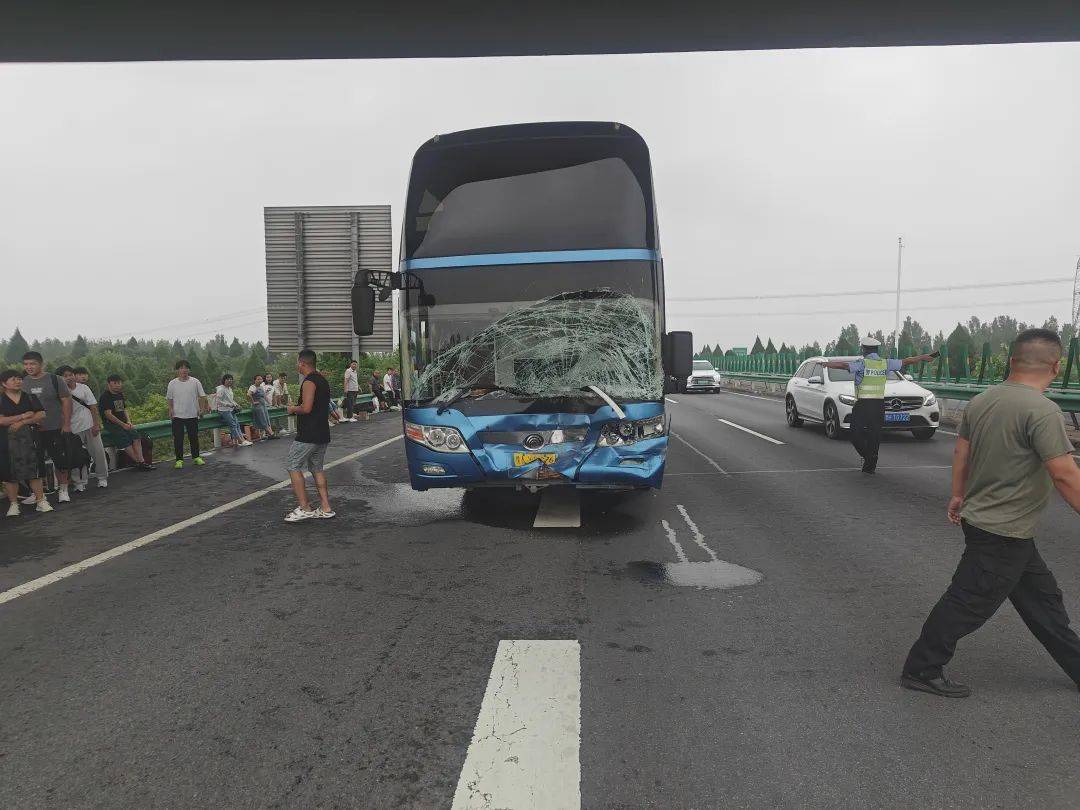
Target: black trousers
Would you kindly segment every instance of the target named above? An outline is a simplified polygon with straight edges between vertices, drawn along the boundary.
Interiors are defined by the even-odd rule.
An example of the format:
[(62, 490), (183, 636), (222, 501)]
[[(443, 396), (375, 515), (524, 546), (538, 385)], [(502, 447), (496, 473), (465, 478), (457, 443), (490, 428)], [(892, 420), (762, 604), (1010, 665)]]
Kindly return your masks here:
[(356, 403), (357, 391), (347, 391), (345, 394), (345, 404), (346, 418), (353, 418), (356, 414)]
[(935, 678), (953, 656), (957, 642), (983, 625), (1008, 597), (1029, 629), (1066, 673), (1080, 686), (1080, 637), (1069, 627), (1070, 621), (1055, 579), (1037, 551), (1033, 540), (1010, 539), (984, 531), (965, 522), (963, 526), (966, 543), (964, 551), (949, 588), (931, 611), (903, 666), (906, 674)]
[(885, 406), (884, 399), (859, 399), (855, 403), (851, 417), (851, 441), (859, 455), (868, 463), (872, 465), (877, 464), (881, 435), (884, 425)]
[(175, 458), (181, 461), (184, 457), (184, 435), (186, 431), (190, 446), (192, 459), (198, 458), (200, 454), (198, 419), (194, 418), (183, 419), (174, 417), (171, 421)]

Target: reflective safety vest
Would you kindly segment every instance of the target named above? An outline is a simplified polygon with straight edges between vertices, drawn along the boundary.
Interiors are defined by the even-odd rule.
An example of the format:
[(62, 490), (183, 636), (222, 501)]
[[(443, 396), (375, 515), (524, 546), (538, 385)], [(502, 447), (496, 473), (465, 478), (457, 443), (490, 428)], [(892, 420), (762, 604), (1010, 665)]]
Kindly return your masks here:
[(877, 359), (866, 357), (864, 361), (864, 369), (862, 379), (857, 388), (857, 399), (883, 399), (885, 394), (888, 364), (886, 359)]

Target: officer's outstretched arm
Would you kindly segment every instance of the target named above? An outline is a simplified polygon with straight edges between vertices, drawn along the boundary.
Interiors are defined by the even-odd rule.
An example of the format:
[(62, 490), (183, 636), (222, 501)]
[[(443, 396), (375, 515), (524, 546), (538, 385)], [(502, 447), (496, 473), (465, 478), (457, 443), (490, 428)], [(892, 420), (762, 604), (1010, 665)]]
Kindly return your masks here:
[(1065, 454), (1044, 462), (1045, 467), (1050, 475), (1055, 487), (1068, 504), (1076, 511), (1080, 513), (1080, 468), (1071, 454)]
[(828, 368), (848, 370), (849, 368), (849, 363), (846, 361), (829, 361), (822, 363), (823, 367)]
[(914, 356), (905, 358), (901, 361), (903, 366), (914, 365), (923, 362), (927, 362), (940, 356), (940, 351), (936, 351), (932, 353)]

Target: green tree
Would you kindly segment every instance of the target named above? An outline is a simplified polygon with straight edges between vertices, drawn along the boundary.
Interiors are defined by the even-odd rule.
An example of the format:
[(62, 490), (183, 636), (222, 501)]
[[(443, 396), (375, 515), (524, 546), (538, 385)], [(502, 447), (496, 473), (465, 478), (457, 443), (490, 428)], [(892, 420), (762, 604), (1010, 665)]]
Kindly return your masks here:
[(705, 344), (701, 349), (697, 356), (703, 357), (709, 355), (713, 352), (709, 344)]
[(197, 350), (192, 349), (186, 357), (180, 356), (176, 359), (186, 359), (190, 366), (190, 374), (202, 381), (206, 379), (206, 370)]
[(244, 354), (244, 347), (238, 339), (234, 337), (228, 347), (228, 356), (234, 358), (241, 358)]
[(23, 356), (29, 349), (29, 345), (17, 327), (8, 342), (5, 354), (5, 360), (9, 363), (15, 364), (20, 362)]
[(237, 379), (237, 388), (246, 392), (247, 388), (251, 385), (254, 376), (265, 372), (265, 352), (260, 352), (253, 347), (248, 356)]
[(133, 336), (128, 339), (125, 345), (127, 349), (133, 352), (139, 350), (139, 343), (137, 339)]
[(75, 359), (81, 358), (86, 356), (89, 350), (89, 348), (86, 340), (80, 333), (76, 338), (72, 346), (71, 353), (72, 358)]
[(185, 353), (185, 350), (183, 345), (178, 339), (173, 341), (172, 348), (172, 352), (175, 357), (175, 359), (179, 359), (183, 357)]
[[(950, 374), (954, 376), (966, 376), (971, 370), (978, 357), (975, 345), (970, 333), (964, 325), (958, 323), (947, 339), (949, 355)], [(964, 365), (964, 356), (966, 352), (967, 366)]]
[(209, 390), (211, 386), (216, 387), (218, 384), (223, 373), (222, 369), (211, 350), (207, 348), (205, 359), (203, 363), (203, 372), (204, 376), (199, 378), (205, 390)]
[(770, 336), (764, 351), (765, 355), (773, 355), (777, 354), (777, 350)]
[(760, 340), (760, 336), (756, 336), (755, 341), (752, 348), (750, 352), (751, 355), (755, 355), (764, 353), (765, 349)]

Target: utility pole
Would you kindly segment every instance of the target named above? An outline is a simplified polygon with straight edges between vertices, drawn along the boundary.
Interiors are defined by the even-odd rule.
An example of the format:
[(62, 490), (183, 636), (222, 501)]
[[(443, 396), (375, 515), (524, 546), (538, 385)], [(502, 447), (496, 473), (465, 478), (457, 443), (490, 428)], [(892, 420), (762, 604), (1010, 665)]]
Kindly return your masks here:
[(897, 275), (896, 298), (895, 326), (894, 337), (894, 358), (899, 358), (900, 309), (901, 276), (903, 243), (902, 238), (898, 237)]

